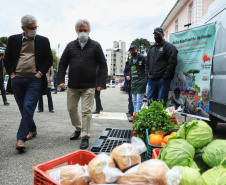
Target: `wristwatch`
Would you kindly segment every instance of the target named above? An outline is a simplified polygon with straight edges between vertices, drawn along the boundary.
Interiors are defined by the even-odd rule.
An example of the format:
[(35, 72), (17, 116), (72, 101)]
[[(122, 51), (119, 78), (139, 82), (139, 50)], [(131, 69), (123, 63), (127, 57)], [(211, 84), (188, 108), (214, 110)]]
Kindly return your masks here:
[(41, 76), (43, 76), (42, 72), (40, 71), (37, 72), (40, 73)]

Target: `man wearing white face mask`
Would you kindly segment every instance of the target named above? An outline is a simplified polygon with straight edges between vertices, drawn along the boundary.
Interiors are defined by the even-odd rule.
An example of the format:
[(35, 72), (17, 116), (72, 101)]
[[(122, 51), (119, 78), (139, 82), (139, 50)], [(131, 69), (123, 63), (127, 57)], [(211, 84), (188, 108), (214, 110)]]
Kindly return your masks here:
[(10, 36), (8, 39), (8, 43), (5, 54), (4, 65), (8, 74), (10, 75), (12, 91), (19, 108), (22, 117), (17, 135), (17, 140), (16, 149), (21, 150), (25, 150), (25, 141), (33, 138), (37, 134), (36, 127), (35, 123), (33, 119), (34, 112), (39, 98), (41, 94), (45, 94), (47, 89), (47, 84), (46, 73), (51, 66), (52, 66), (53, 60), (50, 44), (48, 38), (36, 34), (37, 30), (37, 21), (35, 17), (31, 15), (24, 15), (21, 19), (23, 33), (21, 34)]
[[(69, 77), (67, 95), (67, 103), (68, 109), (72, 124), (75, 128), (75, 132), (71, 135), (70, 140), (77, 140), (81, 134), (82, 141), (80, 147), (82, 149), (88, 148), (90, 135), (89, 130), (90, 132), (91, 111), (93, 106), (94, 100), (94, 96), (96, 84), (96, 67), (99, 66), (100, 72), (100, 86), (96, 88), (99, 92), (106, 85), (107, 71), (107, 66), (104, 54), (102, 49), (99, 43), (89, 38), (90, 28), (90, 24), (88, 20), (78, 20), (76, 23), (75, 28), (78, 38), (67, 45), (61, 57), (58, 73), (58, 79), (59, 87), (64, 88), (66, 87), (65, 80), (65, 76), (66, 70), (69, 65)], [(80, 119), (78, 108), (78, 103), (81, 98), (82, 119)]]

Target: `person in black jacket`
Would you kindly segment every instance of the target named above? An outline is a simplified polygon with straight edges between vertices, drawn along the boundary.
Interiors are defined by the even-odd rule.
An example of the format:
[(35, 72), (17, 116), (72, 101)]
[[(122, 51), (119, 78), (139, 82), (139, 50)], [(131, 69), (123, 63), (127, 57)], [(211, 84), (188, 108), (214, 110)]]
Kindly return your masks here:
[(53, 84), (54, 82), (54, 94), (57, 94), (58, 84), (58, 73), (56, 69), (54, 69)]
[(0, 88), (3, 101), (5, 106), (9, 105), (8, 101), (7, 103), (6, 93), (4, 85), (4, 76), (3, 63), (4, 53), (0, 53)]
[(145, 67), (145, 72), (148, 79), (148, 88), (147, 97), (148, 103), (149, 105), (151, 101), (159, 100), (157, 101), (164, 101), (164, 106), (166, 106), (166, 103), (168, 98), (168, 94), (170, 89), (170, 85), (175, 73), (175, 69), (177, 64), (177, 51), (176, 47), (172, 44), (164, 40), (164, 32), (162, 28), (159, 27), (154, 30), (154, 38), (156, 42), (153, 46), (151, 46), (147, 54), (147, 61)]
[[(101, 75), (100, 70), (98, 65), (96, 70), (97, 70), (96, 86), (95, 91), (95, 97), (94, 95), (96, 102), (96, 109), (93, 113), (92, 111), (92, 114), (99, 114), (100, 112), (101, 110), (102, 112), (103, 108), (101, 104), (100, 93), (102, 91), (97, 90), (97, 87), (99, 87), (101, 82)], [(105, 83), (104, 89), (106, 89), (106, 85)]]
[(35, 109), (37, 105), (38, 100), (42, 93), (46, 93), (47, 88), (47, 84), (46, 73), (51, 66), (53, 62), (53, 58), (48, 38), (41, 36), (36, 34), (37, 28), (37, 20), (34, 16), (30, 15), (24, 15), (21, 19), (23, 33), (11, 36), (8, 39), (8, 43), (5, 54), (4, 62), (4, 66), (11, 79), (11, 86), (22, 117), (18, 131), (17, 136), (17, 140), (16, 149), (21, 150), (26, 149), (25, 141), (31, 139), (37, 134), (36, 127), (33, 117)]
[[(90, 24), (88, 20), (81, 20), (81, 19), (76, 22), (75, 29), (77, 33), (78, 37), (77, 39), (68, 43), (63, 53), (59, 64), (58, 77), (58, 81), (59, 87), (64, 88), (66, 87), (65, 80), (65, 74), (69, 64), (69, 77), (67, 95), (67, 103), (68, 109), (72, 124), (76, 128), (75, 132), (71, 135), (70, 139), (74, 140), (79, 138), (80, 134), (82, 139), (80, 147), (82, 149), (86, 149), (89, 145), (90, 131), (91, 111), (93, 106), (94, 100), (94, 96), (96, 85), (96, 68), (98, 64), (100, 70), (100, 74), (101, 78), (99, 86), (97, 89), (99, 91), (103, 90), (106, 84), (107, 74), (107, 65), (105, 57), (102, 49), (99, 43), (89, 38), (90, 28)], [(80, 120), (78, 109), (78, 103), (81, 97), (82, 120)]]

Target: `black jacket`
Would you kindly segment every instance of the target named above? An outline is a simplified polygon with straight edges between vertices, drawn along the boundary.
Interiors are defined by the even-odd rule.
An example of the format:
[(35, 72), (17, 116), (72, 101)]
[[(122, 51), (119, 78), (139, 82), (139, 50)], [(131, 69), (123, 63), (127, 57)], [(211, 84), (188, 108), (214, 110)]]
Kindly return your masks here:
[(4, 75), (3, 64), (3, 60), (0, 60), (0, 80), (3, 80), (4, 79)]
[[(52, 50), (51, 52), (50, 44), (48, 38), (38, 35), (36, 35), (35, 40), (35, 60), (37, 73), (39, 71), (43, 74), (42, 78), (43, 94), (45, 94), (47, 89), (48, 84), (47, 82), (46, 75), (45, 75), (49, 69), (52, 65), (53, 61)], [(4, 62), (4, 66), (9, 76), (14, 72), (15, 72), (20, 55), (21, 48), (22, 44), (22, 34), (19, 34), (11, 36), (8, 39), (8, 44), (5, 53)], [(11, 89), (8, 89), (9, 92), (12, 92)], [(10, 83), (10, 82), (11, 81), (7, 82)]]
[(175, 46), (172, 44), (164, 40), (158, 45), (154, 44), (155, 45), (151, 46), (147, 54), (147, 59), (145, 69), (145, 73), (148, 79), (149, 78), (164, 78), (162, 79), (171, 78), (171, 79), (174, 77), (176, 65), (177, 65), (177, 54), (178, 52)]
[(58, 84), (65, 83), (65, 75), (67, 67), (69, 66), (69, 74), (68, 79), (69, 77), (68, 86), (69, 88), (80, 89), (91, 88), (95, 88), (96, 86), (96, 71), (97, 65), (99, 66), (100, 70), (100, 76), (101, 76), (99, 85), (104, 88), (106, 84), (107, 74), (107, 65), (105, 57), (102, 49), (99, 43), (89, 38), (84, 48), (82, 49), (78, 40), (78, 39), (70, 42), (66, 47), (61, 57), (60, 64), (59, 62), (58, 79)]

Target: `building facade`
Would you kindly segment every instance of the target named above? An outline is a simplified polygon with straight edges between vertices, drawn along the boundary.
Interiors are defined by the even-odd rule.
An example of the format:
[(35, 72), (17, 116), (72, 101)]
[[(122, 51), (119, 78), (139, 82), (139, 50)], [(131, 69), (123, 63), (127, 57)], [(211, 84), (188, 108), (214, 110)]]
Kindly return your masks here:
[(126, 44), (125, 42), (121, 41), (114, 41), (113, 44), (113, 48), (111, 49), (107, 49), (106, 52), (106, 58), (108, 66), (108, 75), (112, 76), (115, 78), (116, 84), (119, 83), (121, 83), (124, 79), (123, 71), (124, 71), (125, 64), (127, 59)]
[(165, 33), (165, 40), (169, 41), (169, 35), (172, 33), (179, 31), (185, 30), (185, 29), (194, 27), (199, 26), (202, 18), (207, 12), (208, 8), (214, 1), (215, 0), (178, 0), (163, 22), (161, 25)]

